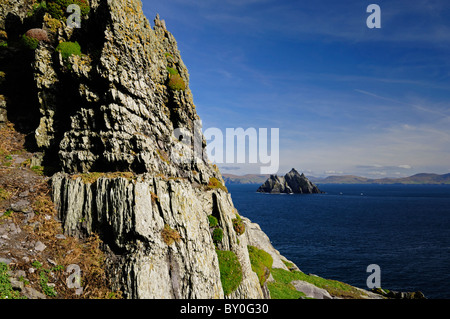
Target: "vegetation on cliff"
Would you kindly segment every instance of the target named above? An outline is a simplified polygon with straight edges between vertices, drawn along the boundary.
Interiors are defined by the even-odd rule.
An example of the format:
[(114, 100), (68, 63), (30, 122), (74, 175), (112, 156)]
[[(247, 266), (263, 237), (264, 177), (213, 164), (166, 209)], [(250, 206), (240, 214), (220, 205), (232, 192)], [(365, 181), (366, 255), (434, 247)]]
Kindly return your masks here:
[(270, 254), (261, 249), (258, 249), (257, 247), (249, 245), (248, 248), (252, 269), (258, 276), (261, 285), (264, 285), (272, 270), (273, 259)]
[(80, 56), (81, 54), (81, 48), (78, 42), (73, 42), (67, 41), (69, 42), (62, 42), (56, 47), (56, 51), (60, 52), (62, 56), (62, 58), (66, 60), (67, 59), (71, 56), (73, 55)]
[(231, 251), (226, 251), (216, 250), (219, 262), (220, 276), (221, 281), (224, 294), (228, 295), (237, 289), (237, 288), (241, 282), (243, 277), (241, 265), (235, 253)]

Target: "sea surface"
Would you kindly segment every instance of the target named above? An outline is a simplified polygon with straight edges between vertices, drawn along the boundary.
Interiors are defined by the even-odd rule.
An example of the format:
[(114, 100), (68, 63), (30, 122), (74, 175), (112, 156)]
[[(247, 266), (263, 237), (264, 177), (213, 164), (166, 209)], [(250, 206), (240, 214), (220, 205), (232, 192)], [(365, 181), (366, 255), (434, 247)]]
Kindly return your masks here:
[(381, 270), (381, 287), (392, 290), (403, 291), (422, 291), (429, 299), (450, 299), (450, 185), (325, 185), (317, 185), (326, 194), (298, 195), (282, 195), (256, 193), (257, 185), (226, 185), (240, 214), (259, 224), (264, 232), (270, 237), (273, 245), (282, 255), (291, 260), (305, 273), (312, 273), (324, 278), (338, 280), (365, 289), (368, 276), (367, 267), (372, 264), (378, 264)]

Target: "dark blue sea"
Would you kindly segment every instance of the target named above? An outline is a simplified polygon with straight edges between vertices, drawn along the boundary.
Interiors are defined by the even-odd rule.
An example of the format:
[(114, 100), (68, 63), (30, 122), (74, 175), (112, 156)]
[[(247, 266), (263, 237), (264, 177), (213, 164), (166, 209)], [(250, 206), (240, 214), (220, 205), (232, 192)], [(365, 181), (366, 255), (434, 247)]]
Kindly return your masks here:
[(312, 273), (325, 278), (338, 280), (367, 290), (366, 281), (370, 273), (366, 272), (368, 264), (379, 264), (381, 271), (381, 287), (401, 291), (422, 291), (426, 297), (434, 299), (441, 298), (450, 299), (450, 185), (318, 185), (325, 194), (303, 195), (277, 195), (256, 193), (257, 185), (227, 185), (234, 203), (240, 214), (259, 224), (264, 232), (270, 237), (273, 245), (282, 255), (291, 260), (305, 273)]

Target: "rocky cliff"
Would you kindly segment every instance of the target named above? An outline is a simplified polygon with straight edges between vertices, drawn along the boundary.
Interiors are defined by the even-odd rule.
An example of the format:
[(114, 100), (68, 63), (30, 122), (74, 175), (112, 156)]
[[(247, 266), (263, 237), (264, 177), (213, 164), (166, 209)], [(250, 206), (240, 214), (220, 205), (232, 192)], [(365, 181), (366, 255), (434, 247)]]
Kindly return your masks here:
[[(105, 244), (108, 255), (108, 266), (113, 287), (120, 289), (126, 298), (264, 298), (263, 290), (250, 264), (247, 238), (234, 230), (233, 221), (237, 214), (219, 171), (203, 155), (206, 144), (199, 126), (194, 124), (199, 121), (189, 86), (189, 75), (172, 34), (166, 30), (165, 22), (156, 17), (153, 28), (144, 15), (139, 0), (118, 0), (108, 1), (92, 0), (83, 12), (80, 28), (69, 28), (67, 16), (57, 16), (53, 8), (58, 5), (63, 13), (66, 9), (61, 1), (2, 3), (2, 66), (6, 81), (2, 96), (2, 119), (6, 117), (20, 130), (27, 133), (27, 145), (34, 150), (33, 165), (45, 167), (45, 172), (52, 175), (52, 195), (66, 235), (81, 237), (97, 233)], [(228, 279), (222, 268), (221, 251), (229, 252), (239, 276), (225, 293), (223, 287)], [(217, 221), (216, 229), (220, 229), (220, 238), (214, 237), (208, 216), (213, 216)], [(84, 6), (86, 1), (73, 1)]]
[(294, 168), (284, 176), (271, 175), (257, 190), (258, 192), (280, 194), (278, 193), (297, 194), (308, 194), (321, 193), (317, 186), (312, 183), (305, 175), (298, 172)]

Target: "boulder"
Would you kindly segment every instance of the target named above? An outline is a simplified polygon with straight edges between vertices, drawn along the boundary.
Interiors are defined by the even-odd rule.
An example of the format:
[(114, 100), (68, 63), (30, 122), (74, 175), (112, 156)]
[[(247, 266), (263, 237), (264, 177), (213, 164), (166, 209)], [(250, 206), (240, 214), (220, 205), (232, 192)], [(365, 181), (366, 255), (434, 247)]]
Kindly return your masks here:
[(306, 297), (310, 298), (319, 299), (333, 299), (333, 297), (324, 289), (318, 287), (310, 283), (304, 281), (298, 280), (290, 282), (295, 288), (298, 291), (305, 293)]

